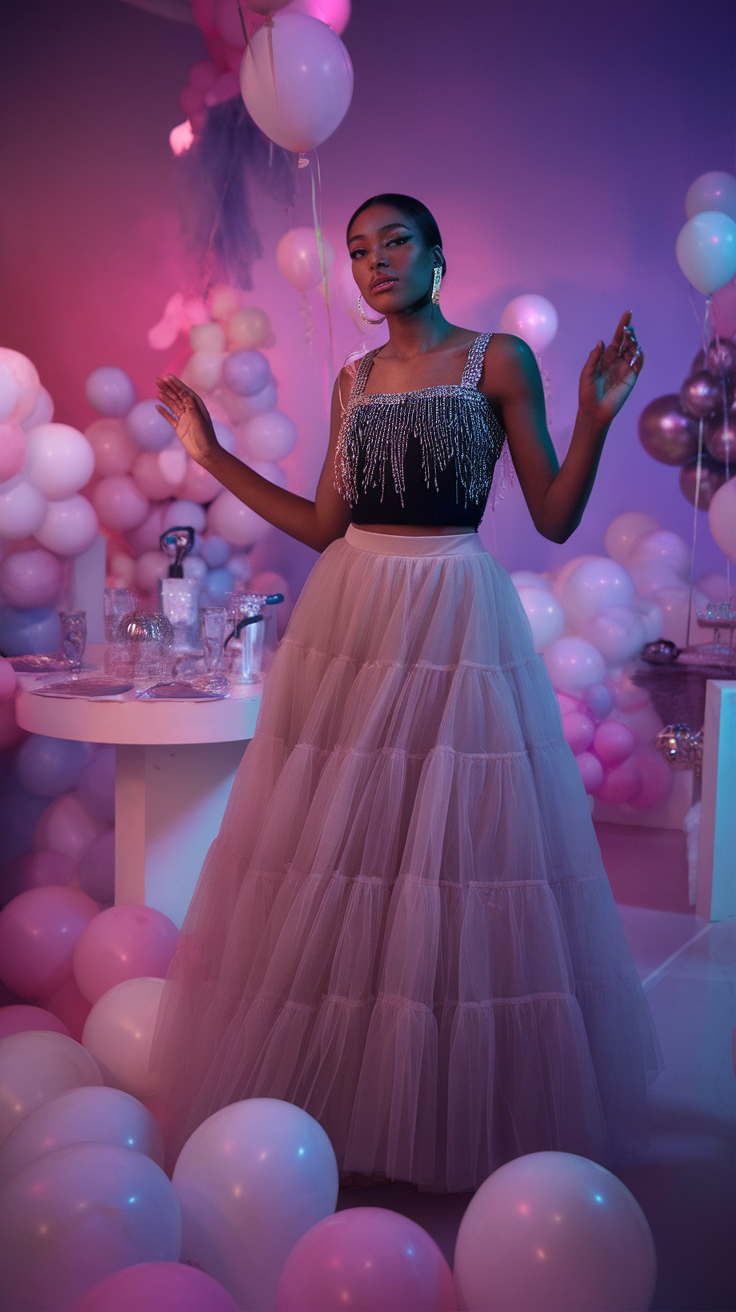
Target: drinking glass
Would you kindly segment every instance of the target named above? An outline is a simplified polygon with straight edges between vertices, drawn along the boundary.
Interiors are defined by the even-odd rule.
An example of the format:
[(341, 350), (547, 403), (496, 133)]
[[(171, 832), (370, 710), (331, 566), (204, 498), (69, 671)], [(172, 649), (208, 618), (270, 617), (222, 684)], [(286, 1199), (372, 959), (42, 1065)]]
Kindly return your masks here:
[(215, 606), (202, 608), (202, 640), (203, 644), (205, 669), (207, 673), (216, 673), (221, 669), (223, 654), (223, 648), (226, 631), (227, 611), (225, 607)]
[(116, 639), (117, 627), (124, 614), (131, 612), (136, 608), (136, 595), (128, 588), (104, 588), (104, 618), (105, 638), (108, 643), (114, 643)]
[(61, 656), (73, 670), (80, 670), (86, 644), (87, 628), (85, 611), (59, 611)]

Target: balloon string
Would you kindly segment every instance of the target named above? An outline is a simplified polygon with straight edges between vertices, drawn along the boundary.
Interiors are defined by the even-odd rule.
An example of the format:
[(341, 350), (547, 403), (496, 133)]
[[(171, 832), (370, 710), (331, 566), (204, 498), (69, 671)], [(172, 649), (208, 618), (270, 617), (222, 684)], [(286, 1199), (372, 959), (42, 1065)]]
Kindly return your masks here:
[(278, 93), (276, 81), (273, 42), (273, 18), (271, 14), (267, 14), (265, 18), (264, 23), (268, 32), (268, 43), (271, 68), (274, 90), (274, 103), (277, 114), (279, 109)]
[[(313, 167), (310, 172), (313, 217), (322, 281), (327, 313), (329, 345), (329, 380), (331, 389), (334, 379), (334, 352), (333, 329), (329, 291), (320, 218), (318, 212), (314, 170)], [(319, 160), (315, 153), (319, 183), (320, 205), (321, 211), (321, 173), (319, 169)]]
[(244, 17), (241, 5), (240, 0), (236, 0), (242, 30), (246, 45), (248, 45), (248, 39), (247, 32), (245, 24)]
[(697, 519), (699, 504), (703, 450), (703, 441), (704, 421), (702, 416), (699, 421), (697, 462), (696, 471), (693, 528), (690, 569), (690, 581), (686, 637), (686, 648), (690, 646), (691, 625), (694, 585), (694, 569), (697, 532)]

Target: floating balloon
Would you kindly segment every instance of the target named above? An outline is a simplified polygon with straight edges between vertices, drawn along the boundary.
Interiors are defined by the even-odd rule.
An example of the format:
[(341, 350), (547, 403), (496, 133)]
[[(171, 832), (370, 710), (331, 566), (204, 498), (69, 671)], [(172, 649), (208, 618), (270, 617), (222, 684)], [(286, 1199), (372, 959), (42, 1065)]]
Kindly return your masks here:
[(255, 349), (242, 348), (226, 356), (223, 368), (223, 381), (237, 395), (246, 396), (257, 395), (270, 381), (270, 366), (265, 356)]
[(603, 682), (605, 675), (605, 664), (600, 652), (590, 643), (580, 637), (568, 637), (559, 639), (545, 650), (544, 659), (554, 687), (559, 690), (574, 696), (580, 695), (589, 685)]
[(143, 976), (166, 977), (178, 938), (177, 926), (165, 915), (151, 906), (123, 904), (103, 911), (89, 923), (77, 942), (73, 959), (74, 974), (81, 991), (90, 1002), (94, 1003), (117, 984)]
[(133, 579), (136, 588), (144, 594), (155, 590), (159, 579), (167, 576), (169, 561), (159, 549), (142, 553), (135, 562), (134, 568)]
[(239, 427), (240, 451), (246, 460), (278, 462), (288, 456), (295, 447), (298, 437), (296, 426), (290, 418), (277, 410), (249, 420)]
[(224, 1107), (202, 1123), (185, 1144), (176, 1163), (172, 1181), (182, 1209), (182, 1260), (204, 1267), (227, 1288), (242, 1310), (274, 1307), (278, 1280), (289, 1252), (310, 1227), (334, 1211), (339, 1179), (333, 1149), (323, 1129), (306, 1112), (291, 1104), (273, 1099), (253, 1098)]
[(36, 796), (52, 798), (67, 792), (74, 787), (86, 756), (86, 749), (84, 743), (37, 734), (31, 734), (19, 749), (14, 762), (14, 770), (23, 787)]
[(26, 475), (49, 500), (64, 499), (78, 491), (88, 482), (94, 470), (95, 462), (93, 449), (82, 433), (68, 425), (51, 423), (41, 425), (29, 431), (26, 438), (27, 448)]
[(689, 571), (689, 553), (687, 545), (679, 535), (668, 530), (657, 529), (638, 538), (631, 551), (630, 562), (632, 570), (636, 570), (654, 566), (668, 569), (683, 577)]
[(630, 800), (630, 805), (638, 810), (650, 810), (666, 801), (671, 794), (674, 784), (674, 773), (651, 742), (637, 745), (631, 759), (635, 764), (641, 779), (640, 787)]
[(75, 873), (80, 887), (86, 894), (100, 903), (106, 904), (114, 902), (115, 874), (115, 835), (113, 829), (109, 829), (94, 839), (82, 854), (76, 866)]
[(243, 61), (240, 76), (241, 93), (248, 113), (269, 138), (286, 149), (298, 153), (310, 150), (331, 135), (343, 119), (351, 101), (353, 88), (353, 70), (347, 51), (337, 35), (317, 19), (301, 15), (280, 13), (273, 18), (273, 27), (262, 26), (251, 39)]
[[(5, 1005), (0, 1008), (0, 1040), (17, 1033), (41, 1030), (46, 1030), (63, 1034), (70, 1037), (65, 1025), (52, 1013), (38, 1006), (17, 1004), (19, 1005)], [(0, 1148), (0, 1183), (2, 1183), (2, 1166), (3, 1154)]]
[(160, 504), (151, 506), (148, 515), (138, 527), (125, 533), (125, 540), (136, 557), (145, 551), (158, 550), (159, 546), (159, 539), (162, 531), (161, 522), (164, 507)]
[(706, 418), (714, 414), (723, 404), (722, 386), (719, 380), (706, 370), (702, 370), (690, 375), (682, 384), (679, 395), (682, 409), (695, 419)]
[(502, 315), (501, 324), (502, 331), (521, 337), (535, 352), (541, 352), (555, 337), (558, 327), (558, 317), (555, 308), (550, 301), (539, 295), (530, 294), (516, 297), (506, 305)]
[(724, 171), (711, 171), (699, 176), (689, 187), (685, 200), (685, 208), (688, 220), (703, 212), (720, 211), (736, 221), (736, 177)]
[(84, 435), (94, 451), (96, 473), (102, 477), (129, 473), (140, 450), (129, 436), (124, 420), (118, 418), (104, 418), (95, 421), (86, 428)]
[(710, 530), (717, 545), (731, 561), (736, 562), (736, 480), (731, 479), (716, 491), (711, 501), (708, 513)]
[(20, 389), (12, 372), (6, 363), (0, 360), (0, 422), (5, 421), (16, 408), (20, 395)]
[(94, 1060), (84, 1048), (66, 1035), (48, 1030), (18, 1032), (0, 1041), (0, 1144), (4, 1143), (14, 1128), (28, 1113), (69, 1089), (89, 1085), (103, 1085), (102, 1077)]
[(713, 332), (718, 334), (723, 338), (730, 338), (736, 336), (736, 280), (732, 279), (713, 295), (711, 301), (711, 319)]
[(99, 835), (103, 828), (103, 823), (91, 816), (75, 793), (65, 793), (52, 801), (45, 809), (39, 819), (34, 834), (34, 845), (37, 850), (49, 849), (62, 852), (77, 861), (93, 840)]
[(17, 676), (13, 667), (6, 658), (0, 656), (0, 702), (5, 701), (13, 697), (17, 686)]
[[(322, 269), (316, 235), (313, 228), (299, 227), (287, 231), (280, 240), (276, 249), (276, 258), (279, 269), (284, 277), (296, 290), (305, 293), (322, 282)], [(332, 244), (323, 238), (323, 255), (326, 273), (334, 266), (335, 254)]]
[(85, 1143), (70, 1145), (47, 1154), (24, 1167), (0, 1192), (0, 1304), (7, 1308), (52, 1312), (75, 1307), (83, 1295), (102, 1279), (126, 1266), (146, 1261), (178, 1261), (181, 1237), (181, 1217), (171, 1184), (160, 1167), (142, 1152), (112, 1144)]
[(696, 453), (698, 444), (698, 428), (691, 415), (685, 413), (678, 395), (666, 395), (649, 403), (641, 413), (638, 424), (638, 434), (643, 447), (651, 457), (666, 465), (679, 465)]
[(695, 214), (684, 226), (677, 237), (676, 254), (681, 270), (694, 287), (705, 295), (709, 295), (724, 286), (736, 273), (736, 221), (721, 211), (706, 211)]
[[(663, 639), (673, 642), (680, 647), (685, 647), (687, 639), (689, 588), (679, 580), (679, 586), (662, 588), (654, 594), (654, 598), (661, 610), (663, 618), (661, 635)], [(694, 591), (690, 616), (690, 643), (697, 643), (698, 637), (703, 631), (698, 629), (696, 614), (706, 606), (707, 600), (700, 594)]]
[(148, 1262), (126, 1267), (112, 1274), (97, 1284), (76, 1303), (74, 1312), (128, 1312), (132, 1309), (155, 1312), (238, 1312), (237, 1305), (225, 1288), (204, 1272), (178, 1262)]
[(275, 410), (277, 406), (277, 391), (275, 383), (271, 381), (258, 393), (249, 397), (243, 397), (225, 389), (221, 389), (220, 394), (227, 406), (233, 423), (240, 423), (259, 415)]
[(14, 478), (23, 468), (26, 457), (26, 437), (22, 428), (18, 424), (0, 423), (0, 485)]
[(272, 331), (270, 321), (267, 314), (263, 311), (255, 307), (247, 306), (236, 311), (230, 319), (227, 329), (228, 343), (230, 350), (235, 351), (241, 348), (256, 348), (269, 345), (272, 340)]
[(279, 1281), (276, 1305), (278, 1312), (337, 1312), (346, 1307), (369, 1308), (374, 1312), (455, 1312), (457, 1304), (452, 1274), (443, 1255), (430, 1235), (411, 1219), (385, 1208), (357, 1207), (323, 1218), (300, 1238), (287, 1258)]
[(212, 603), (216, 605), (225, 603), (233, 591), (235, 579), (232, 573), (226, 568), (219, 568), (208, 571), (206, 575), (206, 589)]
[(535, 650), (539, 654), (560, 637), (564, 629), (565, 617), (561, 606), (549, 589), (536, 586), (517, 586), (518, 594), (531, 627)]
[(249, 463), (250, 468), (267, 480), (284, 489), (287, 487), (287, 476), (285, 471), (282, 466), (273, 461), (261, 460), (251, 460)]
[(234, 546), (247, 546), (261, 540), (271, 529), (271, 525), (244, 504), (230, 492), (225, 489), (210, 505), (207, 516), (208, 528), (223, 537)]
[(459, 1303), (467, 1309), (500, 1312), (537, 1308), (556, 1308), (571, 1312), (622, 1312), (642, 1312), (649, 1307), (655, 1286), (656, 1262), (653, 1240), (645, 1216), (633, 1196), (616, 1177), (592, 1161), (567, 1153), (541, 1152), (517, 1158), (494, 1172), (474, 1195), (461, 1221), (455, 1252), (455, 1278)]
[(157, 409), (158, 402), (153, 399), (147, 399), (136, 404), (126, 417), (127, 432), (140, 449), (151, 451), (160, 451), (170, 443), (172, 438), (172, 427)]
[(709, 572), (699, 578), (696, 582), (696, 588), (705, 595), (710, 602), (720, 603), (728, 601), (733, 590), (726, 575), (715, 572)]
[(203, 583), (208, 574), (206, 562), (200, 556), (190, 555), (185, 559), (183, 564), (184, 578), (194, 579), (199, 583)]
[(35, 533), (38, 542), (49, 550), (62, 555), (77, 555), (85, 551), (92, 545), (99, 531), (99, 524), (95, 510), (89, 500), (81, 494), (77, 494), (67, 499), (54, 501), (48, 504), (44, 520)]
[(590, 617), (600, 609), (610, 607), (631, 607), (635, 596), (635, 588), (632, 578), (624, 566), (606, 557), (593, 557), (581, 562), (567, 577), (562, 588), (561, 600), (566, 616), (573, 627), (582, 629)]
[(726, 480), (725, 470), (719, 462), (706, 454), (702, 457), (699, 476), (697, 456), (684, 463), (679, 476), (679, 487), (689, 502), (694, 505), (697, 497), (698, 510), (707, 510), (716, 491)]
[(21, 609), (54, 606), (58, 601), (62, 583), (62, 568), (56, 556), (41, 548), (25, 551), (18, 551), (5, 556), (0, 566), (0, 590), (5, 600)]
[(0, 422), (21, 423), (33, 410), (39, 399), (41, 386), (36, 368), (27, 357), (16, 351), (9, 348), (0, 348)]
[(127, 415), (136, 402), (137, 396), (133, 382), (123, 370), (113, 366), (105, 366), (95, 369), (88, 377), (85, 384), (85, 394), (91, 407), (103, 416), (117, 418)]
[(47, 513), (48, 504), (43, 495), (35, 485), (20, 478), (16, 477), (0, 485), (0, 537), (12, 539), (21, 539), (36, 534), (43, 524)]
[[(0, 1148), (0, 1188), (21, 1170), (48, 1153), (73, 1144), (86, 1143), (104, 1143), (132, 1149), (145, 1154), (163, 1168), (164, 1162), (163, 1140), (158, 1123), (140, 1101), (120, 1090), (90, 1085), (66, 1090), (29, 1112), (15, 1127)], [(58, 1025), (59, 1021), (49, 1013), (40, 1013)], [(20, 1008), (29, 1011), (40, 1009)]]
[(657, 640), (661, 635), (663, 619), (661, 610), (655, 601), (650, 597), (638, 596), (634, 603), (634, 609), (641, 618), (644, 629), (644, 639), (645, 643)]
[(28, 1000), (45, 999), (71, 975), (73, 951), (82, 930), (98, 912), (98, 906), (80, 890), (56, 885), (52, 885), (29, 890), (17, 896), (0, 911), (0, 979), (19, 996)]
[(520, 570), (511, 574), (510, 578), (517, 590), (523, 587), (532, 587), (545, 589), (549, 592), (549, 580), (542, 575), (530, 571)]
[(163, 978), (137, 977), (117, 984), (105, 993), (94, 1003), (84, 1026), (82, 1043), (95, 1059), (107, 1085), (120, 1088), (138, 1098), (153, 1098), (162, 1092), (164, 1085), (163, 1077), (149, 1068), (151, 1048), (164, 982)]

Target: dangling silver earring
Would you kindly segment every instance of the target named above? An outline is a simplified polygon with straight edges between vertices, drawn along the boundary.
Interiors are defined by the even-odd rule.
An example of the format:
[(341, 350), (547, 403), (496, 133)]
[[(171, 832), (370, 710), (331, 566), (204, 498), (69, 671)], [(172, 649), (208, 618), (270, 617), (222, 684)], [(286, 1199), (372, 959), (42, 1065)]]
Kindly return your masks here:
[(364, 312), (361, 293), (359, 294), (357, 303), (360, 316), (365, 323), (371, 325), (379, 325), (385, 322), (386, 315), (375, 319), (369, 318)]
[(436, 265), (433, 269), (433, 280), (431, 298), (432, 304), (438, 306), (439, 304), (439, 295), (443, 274), (442, 266)]

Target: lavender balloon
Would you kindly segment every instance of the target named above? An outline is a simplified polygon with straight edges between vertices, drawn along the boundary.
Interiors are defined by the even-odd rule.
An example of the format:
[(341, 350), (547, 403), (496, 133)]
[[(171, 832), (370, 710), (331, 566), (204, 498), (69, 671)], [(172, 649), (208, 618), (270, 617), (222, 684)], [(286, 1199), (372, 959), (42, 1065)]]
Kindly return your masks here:
[(85, 393), (89, 403), (98, 413), (107, 417), (121, 417), (126, 415), (136, 401), (136, 389), (131, 379), (122, 369), (111, 366), (104, 366), (94, 370), (86, 380)]
[(169, 423), (157, 410), (157, 402), (151, 398), (135, 404), (126, 418), (126, 425), (129, 435), (141, 449), (149, 451), (160, 451), (172, 441), (173, 431)]
[(713, 414), (722, 402), (722, 388), (719, 380), (707, 370), (701, 369), (688, 377), (681, 386), (679, 397), (684, 412), (696, 419), (705, 418)]
[(270, 367), (267, 359), (259, 350), (243, 348), (228, 355), (223, 365), (223, 380), (237, 395), (244, 396), (255, 395), (266, 387), (270, 379)]
[(669, 465), (679, 465), (697, 453), (698, 433), (697, 425), (681, 406), (679, 397), (675, 395), (665, 395), (650, 402), (641, 413), (638, 426), (639, 439), (647, 453), (659, 462)]

